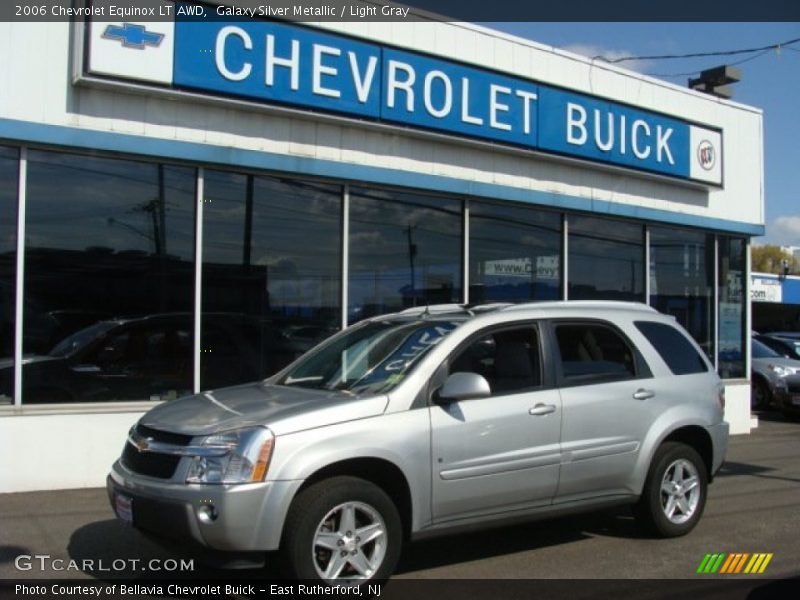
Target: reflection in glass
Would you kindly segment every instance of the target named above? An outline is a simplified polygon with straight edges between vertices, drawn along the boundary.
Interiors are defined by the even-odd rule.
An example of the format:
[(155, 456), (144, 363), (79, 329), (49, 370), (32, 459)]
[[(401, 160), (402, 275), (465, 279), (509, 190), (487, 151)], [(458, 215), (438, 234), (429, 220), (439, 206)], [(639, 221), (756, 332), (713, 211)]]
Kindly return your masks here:
[(531, 208), (498, 205), (472, 201), (470, 205), (469, 218), (470, 302), (508, 301), (517, 302), (536, 300), (556, 300), (560, 298), (561, 264), (561, 216), (556, 213), (545, 212)]
[(584, 300), (599, 299), (644, 302), (644, 228), (638, 224), (600, 218), (570, 215), (568, 222), (569, 239), (568, 244), (569, 253), (568, 272), (569, 283), (568, 296), (569, 300)]
[(404, 379), (427, 352), (453, 331), (460, 324), (456, 321), (404, 321), (381, 320), (361, 323), (312, 352), (297, 363), (276, 384), (285, 386), (321, 390), (334, 390), (365, 395), (387, 393)]
[(658, 227), (651, 227), (650, 232), (650, 304), (660, 312), (672, 315), (693, 337), (713, 362), (714, 352), (712, 325), (714, 263), (714, 236), (696, 231)]
[(150, 163), (31, 150), (28, 155), (24, 329), (23, 350), (32, 356), (23, 369), (23, 403), (167, 399), (190, 392), (192, 379), (192, 319), (195, 170), (188, 168)]
[(719, 373), (722, 378), (741, 378), (746, 376), (745, 367), (745, 319), (746, 313), (744, 289), (744, 278), (746, 274), (746, 241), (741, 238), (732, 238), (719, 236), (719, 287), (718, 294), (719, 302), (718, 361)]
[(0, 370), (0, 406), (13, 403), (14, 384), (13, 375), (13, 362), (15, 331), (16, 255), (16, 232), (18, 180), (18, 149), (0, 146), (0, 360), (4, 366)]
[(341, 187), (332, 185), (208, 170), (205, 175), (205, 199), (203, 217), (203, 268), (201, 388), (206, 389), (261, 379), (273, 373), (338, 329), (340, 324)]
[(350, 212), (348, 314), (350, 323), (371, 316), (427, 304), (460, 302), (462, 294), (462, 203), (458, 200), (391, 191), (350, 188)]

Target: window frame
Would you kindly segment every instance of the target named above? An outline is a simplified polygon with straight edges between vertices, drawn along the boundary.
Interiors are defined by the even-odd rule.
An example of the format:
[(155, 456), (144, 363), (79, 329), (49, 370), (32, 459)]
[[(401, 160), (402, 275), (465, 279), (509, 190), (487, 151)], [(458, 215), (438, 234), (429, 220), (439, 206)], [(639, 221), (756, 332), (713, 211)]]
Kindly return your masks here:
[(490, 325), (470, 334), (456, 346), (437, 368), (429, 380), (427, 387), (427, 405), (432, 406), (440, 405), (435, 399), (436, 394), (450, 374), (450, 366), (456, 358), (471, 345), (487, 335), (528, 328), (535, 331), (538, 339), (540, 362), (540, 385), (499, 393), (493, 393), (487, 398), (495, 398), (527, 393), (533, 393), (553, 389), (557, 387), (553, 370), (553, 361), (550, 354), (551, 350), (542, 319), (526, 319), (522, 320)]
[[(597, 385), (639, 380), (650, 379), (654, 377), (652, 371), (638, 347), (620, 327), (611, 321), (598, 318), (555, 318), (545, 320), (544, 324), (548, 333), (550, 346), (552, 350), (552, 360), (556, 383), (559, 388), (567, 388), (592, 385)], [(586, 376), (577, 381), (573, 378), (568, 378), (564, 374), (560, 348), (556, 332), (557, 327), (562, 325), (583, 326), (591, 325), (608, 329), (617, 335), (628, 347), (632, 354), (635, 372), (632, 377), (626, 377), (610, 378), (606, 376)]]

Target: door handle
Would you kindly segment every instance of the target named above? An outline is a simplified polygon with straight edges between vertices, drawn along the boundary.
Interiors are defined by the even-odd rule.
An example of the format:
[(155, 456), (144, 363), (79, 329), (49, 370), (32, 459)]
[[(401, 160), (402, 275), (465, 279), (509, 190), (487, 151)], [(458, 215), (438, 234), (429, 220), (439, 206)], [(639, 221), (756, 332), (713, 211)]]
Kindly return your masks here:
[(539, 403), (529, 410), (529, 414), (535, 416), (540, 416), (548, 414), (555, 412), (556, 408), (555, 405)]
[(633, 398), (639, 400), (645, 400), (653, 397), (656, 395), (654, 390), (648, 390), (643, 388), (639, 388), (636, 392), (633, 393)]

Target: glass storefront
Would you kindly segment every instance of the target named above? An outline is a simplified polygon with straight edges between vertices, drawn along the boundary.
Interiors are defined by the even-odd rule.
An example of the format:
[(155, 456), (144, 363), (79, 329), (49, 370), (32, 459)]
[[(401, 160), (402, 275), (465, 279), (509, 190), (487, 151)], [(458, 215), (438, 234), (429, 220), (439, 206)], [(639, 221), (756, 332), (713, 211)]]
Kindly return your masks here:
[(462, 204), (460, 200), (391, 191), (352, 187), (350, 191), (349, 239), (348, 318), (350, 323), (375, 315), (427, 304), (459, 302), (462, 296)]
[(340, 299), (342, 187), (333, 185), (206, 170), (203, 213), (203, 271), (201, 361), (201, 388), (206, 389), (260, 379), (273, 373), (326, 337), (338, 330), (341, 319)]
[(562, 230), (560, 214), (534, 210), (529, 207), (518, 207), (471, 201), (469, 207), (470, 303), (503, 301), (518, 302), (541, 300), (558, 300), (561, 295), (561, 258)]
[[(645, 300), (645, 231), (649, 232), (649, 303), (659, 311), (675, 316), (712, 359), (716, 358), (723, 378), (745, 377), (746, 303), (746, 239), (698, 231), (546, 210), (539, 207), (281, 177), (207, 169), (203, 173), (202, 248), (195, 248), (197, 168), (104, 156), (29, 149), (27, 167), (23, 350), (27, 358), (22, 370), (22, 404), (47, 403), (166, 400), (191, 392), (194, 385), (195, 294), (200, 295), (200, 388), (207, 389), (265, 378), (341, 327), (370, 316), (427, 304), (463, 302), (466, 284), (471, 302), (552, 300), (561, 298), (566, 275), (569, 299)], [(0, 404), (13, 404), (17, 182), (20, 150), (0, 146)], [(568, 223), (568, 262), (563, 255), (565, 215)], [(193, 285), (199, 268), (202, 289)], [(195, 252), (202, 254), (202, 265), (195, 265)], [(465, 243), (469, 259), (465, 282)]]
[(713, 362), (714, 358), (713, 321), (714, 236), (701, 232), (674, 228), (650, 227), (650, 305), (660, 312), (671, 315), (690, 333)]
[(568, 221), (568, 299), (573, 300), (591, 300), (600, 299), (645, 302), (644, 276), (644, 227), (639, 224), (601, 218), (570, 215)]
[(23, 351), (28, 357), (23, 369), (23, 398), (25, 403), (48, 403), (170, 399), (192, 391), (192, 330), (195, 169), (109, 158), (32, 150), (28, 154), (26, 210), (24, 316)]
[(745, 286), (746, 274), (747, 245), (745, 239), (723, 236), (718, 236), (718, 243), (718, 300), (719, 304), (718, 315), (718, 368), (721, 378), (746, 378), (745, 362), (746, 322)]
[(13, 360), (15, 332), (16, 288), (17, 203), (18, 187), (19, 153), (18, 149), (0, 146), (0, 362), (3, 366), (0, 370), (0, 406), (13, 403), (14, 387), (14, 364)]

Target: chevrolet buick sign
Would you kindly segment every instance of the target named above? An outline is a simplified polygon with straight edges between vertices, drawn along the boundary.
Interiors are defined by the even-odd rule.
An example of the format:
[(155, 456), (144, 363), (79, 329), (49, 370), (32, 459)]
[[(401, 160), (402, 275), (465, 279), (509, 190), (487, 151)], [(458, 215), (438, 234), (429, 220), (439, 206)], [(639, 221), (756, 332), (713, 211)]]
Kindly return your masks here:
[(176, 4), (174, 22), (108, 24), (93, 21), (89, 28), (90, 42), (86, 73), (155, 84), (176, 90), (249, 100), (253, 102), (332, 113), (380, 123), (419, 128), (716, 185), (722, 185), (722, 132), (661, 114), (603, 99), (538, 83), (531, 80), (319, 30), (311, 27), (265, 20), (243, 20), (215, 14), (209, 6), (200, 14), (192, 4)]

